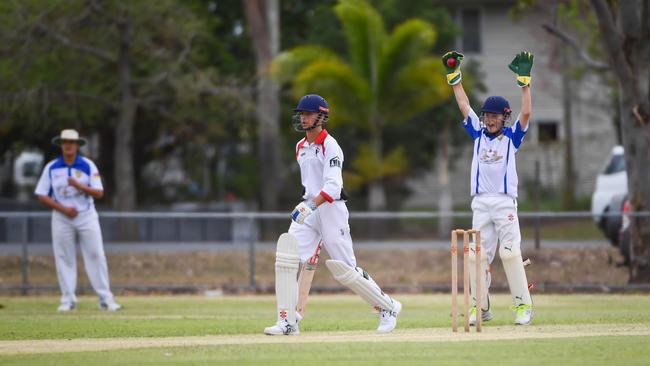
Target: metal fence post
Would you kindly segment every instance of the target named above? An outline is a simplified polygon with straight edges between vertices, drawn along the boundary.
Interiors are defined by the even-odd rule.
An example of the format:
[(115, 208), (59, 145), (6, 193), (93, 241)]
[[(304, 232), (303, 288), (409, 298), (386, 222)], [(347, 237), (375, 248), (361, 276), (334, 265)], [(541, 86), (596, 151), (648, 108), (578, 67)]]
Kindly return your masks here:
[(256, 220), (252, 215), (249, 220), (250, 225), (249, 236), (249, 256), (248, 260), (249, 272), (249, 288), (254, 291), (256, 287), (255, 276), (255, 252), (256, 230)]
[(29, 216), (25, 215), (22, 221), (22, 279), (21, 294), (24, 296), (28, 295), (29, 284), (28, 277), (28, 243), (29, 237), (28, 228), (28, 224)]

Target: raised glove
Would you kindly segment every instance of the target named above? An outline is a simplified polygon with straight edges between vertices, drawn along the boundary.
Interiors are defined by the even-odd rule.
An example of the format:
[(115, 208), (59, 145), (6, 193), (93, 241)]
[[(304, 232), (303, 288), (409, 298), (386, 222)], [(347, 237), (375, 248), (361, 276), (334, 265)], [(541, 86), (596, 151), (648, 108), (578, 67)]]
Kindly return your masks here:
[(313, 201), (310, 200), (299, 203), (292, 212), (291, 215), (292, 220), (299, 224), (303, 224), (306, 218), (310, 215), (317, 209), (317, 205)]
[(519, 87), (524, 87), (530, 85), (531, 77), (531, 71), (533, 64), (533, 55), (529, 52), (522, 52), (517, 54), (510, 64), (508, 66), (517, 76), (516, 80)]
[(447, 73), (446, 75), (448, 84), (451, 85), (455, 85), (459, 83), (462, 78), (460, 66), (464, 57), (464, 55), (456, 51), (451, 51), (444, 54), (442, 58), (442, 63), (445, 68)]

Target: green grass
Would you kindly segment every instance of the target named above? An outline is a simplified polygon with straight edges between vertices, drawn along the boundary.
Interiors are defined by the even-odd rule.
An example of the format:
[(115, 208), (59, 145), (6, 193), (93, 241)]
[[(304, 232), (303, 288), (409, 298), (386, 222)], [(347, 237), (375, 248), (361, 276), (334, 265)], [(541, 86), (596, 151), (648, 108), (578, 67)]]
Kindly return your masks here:
[[(497, 364), (502, 365), (645, 365), (650, 364), (650, 336), (599, 336), (550, 339), (484, 340), (477, 342), (348, 342), (198, 346), (146, 348), (87, 352), (59, 352), (54, 348), (51, 353), (10, 355), (0, 353), (0, 365), (40, 365), (75, 364), (110, 365), (254, 364), (275, 365), (315, 363), (340, 365), (347, 364), (374, 365), (416, 364), (457, 365)], [(274, 298), (270, 296), (228, 296), (215, 298), (195, 297), (119, 297), (125, 309), (117, 314), (98, 311), (94, 298), (81, 298), (79, 310), (62, 315), (55, 311), (59, 299), (51, 297), (0, 298), (0, 341), (16, 340), (105, 338), (128, 337), (162, 337), (258, 334), (274, 321)], [(534, 326), (603, 324), (630, 325), (644, 324), (650, 327), (650, 297), (643, 295), (536, 295)], [(357, 297), (345, 295), (315, 295), (310, 300), (307, 317), (301, 322), (301, 333), (306, 334), (330, 331), (373, 331), (377, 324), (376, 315)], [(399, 295), (405, 307), (399, 319), (399, 329), (438, 328), (449, 329), (449, 295)], [(488, 333), (499, 333), (498, 326), (509, 326), (513, 319), (509, 306), (509, 295), (493, 296), (492, 307), (495, 318), (485, 326)]]

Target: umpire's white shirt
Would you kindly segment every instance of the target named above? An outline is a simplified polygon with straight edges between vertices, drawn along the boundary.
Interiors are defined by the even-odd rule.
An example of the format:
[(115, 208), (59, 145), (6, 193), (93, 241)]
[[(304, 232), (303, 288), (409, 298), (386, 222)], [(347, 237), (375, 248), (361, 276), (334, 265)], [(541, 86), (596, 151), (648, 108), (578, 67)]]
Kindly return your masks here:
[(503, 133), (497, 137), (488, 137), (486, 128), (481, 125), (479, 118), (471, 108), (468, 117), (463, 123), (464, 127), (474, 141), (473, 156), (471, 170), (471, 195), (473, 196), (485, 193), (502, 193), (516, 199), (517, 195), (518, 178), (516, 168), (515, 155), (521, 145), (528, 128), (522, 130), (520, 120), (516, 121), (514, 125), (503, 129)]
[(71, 165), (67, 165), (61, 155), (56, 159), (49, 162), (45, 167), (39, 180), (35, 190), (35, 194), (52, 197), (56, 201), (66, 207), (74, 207), (79, 213), (95, 209), (93, 197), (75, 188), (68, 183), (68, 178), (73, 177), (82, 184), (87, 185), (92, 188), (103, 190), (100, 174), (95, 164), (89, 159), (77, 154), (75, 160)]

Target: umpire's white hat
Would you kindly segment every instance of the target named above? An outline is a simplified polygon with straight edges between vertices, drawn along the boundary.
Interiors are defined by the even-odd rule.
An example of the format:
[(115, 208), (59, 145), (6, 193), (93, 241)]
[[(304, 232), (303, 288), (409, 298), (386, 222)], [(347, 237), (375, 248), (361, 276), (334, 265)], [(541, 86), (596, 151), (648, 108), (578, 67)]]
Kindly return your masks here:
[(80, 146), (84, 146), (88, 141), (84, 138), (80, 137), (78, 132), (73, 129), (65, 129), (61, 131), (60, 136), (56, 136), (52, 139), (52, 143), (57, 146), (61, 146), (61, 141), (64, 140), (77, 141)]

